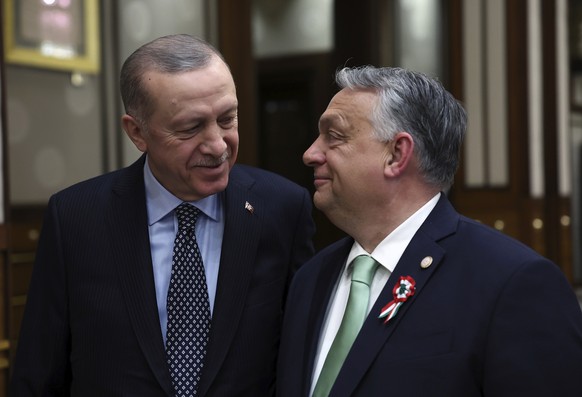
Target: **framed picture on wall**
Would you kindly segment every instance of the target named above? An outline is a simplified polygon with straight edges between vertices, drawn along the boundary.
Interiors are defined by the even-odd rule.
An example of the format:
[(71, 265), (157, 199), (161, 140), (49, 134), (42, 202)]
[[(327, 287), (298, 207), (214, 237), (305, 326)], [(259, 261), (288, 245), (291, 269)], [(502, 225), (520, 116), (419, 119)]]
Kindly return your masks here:
[(99, 69), (99, 9), (98, 0), (4, 0), (4, 37), (5, 59), (7, 63), (75, 72), (97, 73)]

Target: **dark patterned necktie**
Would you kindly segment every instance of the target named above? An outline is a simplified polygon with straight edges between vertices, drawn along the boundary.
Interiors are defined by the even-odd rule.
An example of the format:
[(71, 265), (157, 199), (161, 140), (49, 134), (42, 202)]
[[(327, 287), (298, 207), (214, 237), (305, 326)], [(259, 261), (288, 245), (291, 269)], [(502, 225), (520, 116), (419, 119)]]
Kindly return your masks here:
[(195, 237), (195, 226), (199, 210), (190, 204), (182, 203), (175, 210), (178, 220), (178, 230), (174, 244), (171, 277), (167, 300), (167, 313), (168, 317), (166, 347), (167, 357), (174, 388), (177, 396), (184, 397), (196, 395), (196, 391), (204, 361), (210, 326), (210, 310), (207, 286), (202, 259)]

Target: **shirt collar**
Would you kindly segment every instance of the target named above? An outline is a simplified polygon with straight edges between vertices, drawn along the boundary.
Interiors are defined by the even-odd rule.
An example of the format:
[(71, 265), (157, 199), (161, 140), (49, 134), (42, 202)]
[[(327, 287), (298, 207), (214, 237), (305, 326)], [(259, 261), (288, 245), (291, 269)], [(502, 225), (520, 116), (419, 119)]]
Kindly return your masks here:
[(350, 265), (354, 258), (360, 255), (370, 255), (382, 266), (391, 272), (393, 271), (406, 248), (416, 233), (438, 202), (441, 193), (437, 193), (435, 196), (402, 223), (393, 231), (381, 241), (371, 254), (366, 252), (360, 244), (355, 241), (347, 258), (346, 266)]
[[(147, 156), (144, 166), (144, 178), (148, 216), (148, 223), (150, 226), (163, 218), (177, 207), (183, 201), (175, 196), (162, 186), (154, 176), (149, 166)], [(191, 202), (190, 203), (195, 206), (203, 213), (214, 221), (220, 221), (222, 214), (221, 208), (222, 206), (221, 193), (217, 193), (199, 200)]]

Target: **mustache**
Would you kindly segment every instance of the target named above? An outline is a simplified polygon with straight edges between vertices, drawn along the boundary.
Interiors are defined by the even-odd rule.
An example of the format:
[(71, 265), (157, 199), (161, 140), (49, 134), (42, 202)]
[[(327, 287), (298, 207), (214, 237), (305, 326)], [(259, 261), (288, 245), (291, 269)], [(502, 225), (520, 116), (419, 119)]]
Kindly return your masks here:
[(203, 158), (197, 162), (196, 162), (195, 166), (204, 167), (215, 167), (220, 165), (229, 159), (231, 156), (229, 151), (225, 151), (223, 154), (218, 157), (208, 156)]

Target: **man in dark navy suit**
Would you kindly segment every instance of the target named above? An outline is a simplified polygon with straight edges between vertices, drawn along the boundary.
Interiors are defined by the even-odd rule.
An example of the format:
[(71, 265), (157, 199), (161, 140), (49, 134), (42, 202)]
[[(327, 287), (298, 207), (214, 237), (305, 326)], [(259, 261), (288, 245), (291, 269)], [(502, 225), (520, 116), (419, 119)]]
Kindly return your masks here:
[(342, 69), (335, 77), (340, 88), (319, 120), (319, 136), (304, 155), (304, 162), (314, 170), (314, 203), (335, 225), (350, 235), (323, 250), (302, 267), (294, 278), (287, 301), (278, 370), (277, 391), (280, 397), (320, 396), (509, 397), (582, 396), (582, 313), (570, 285), (556, 265), (514, 239), (456, 213), (446, 196), (458, 164), (460, 149), (466, 127), (466, 114), (460, 104), (437, 82), (421, 74), (397, 68), (366, 67)]
[[(312, 237), (311, 198), (306, 190), (274, 174), (235, 163), (238, 147), (238, 103), (232, 75), (220, 54), (208, 44), (188, 35), (172, 35), (155, 40), (140, 48), (127, 59), (121, 71), (121, 92), (126, 111), (121, 122), (126, 133), (144, 155), (130, 167), (77, 184), (51, 197), (41, 235), (14, 366), (11, 388), (12, 396), (140, 396), (266, 396), (274, 394), (276, 361), (285, 296), (294, 271), (313, 254)], [(179, 226), (174, 209), (184, 202), (196, 207), (195, 238), (203, 263), (197, 262), (207, 285), (195, 292), (211, 313), (210, 329), (191, 331), (185, 344), (204, 346), (203, 355), (184, 359), (185, 368), (198, 359), (202, 361), (200, 374), (192, 377), (194, 384), (170, 371), (166, 346), (169, 323), (169, 287), (173, 271), (173, 244)], [(189, 325), (199, 317), (177, 318), (177, 322)]]

